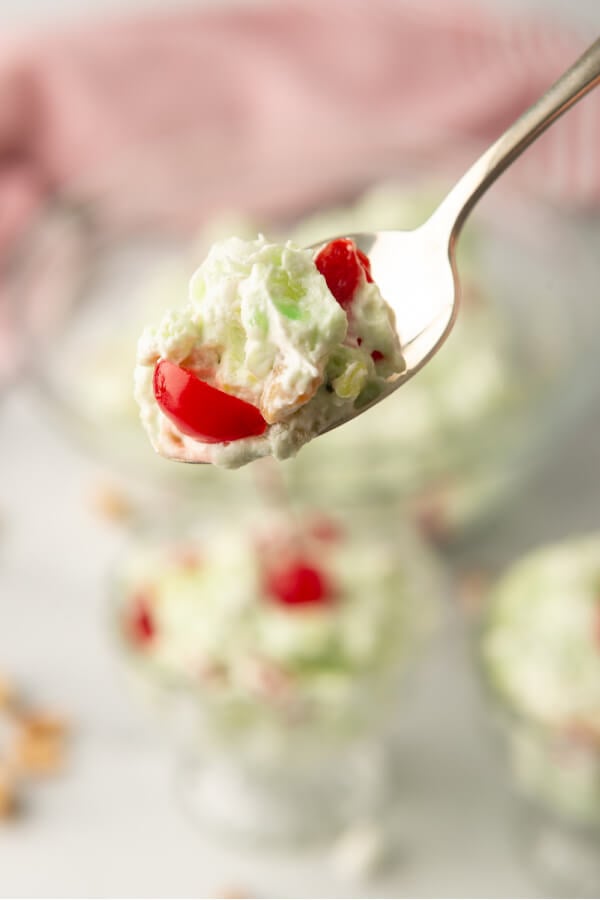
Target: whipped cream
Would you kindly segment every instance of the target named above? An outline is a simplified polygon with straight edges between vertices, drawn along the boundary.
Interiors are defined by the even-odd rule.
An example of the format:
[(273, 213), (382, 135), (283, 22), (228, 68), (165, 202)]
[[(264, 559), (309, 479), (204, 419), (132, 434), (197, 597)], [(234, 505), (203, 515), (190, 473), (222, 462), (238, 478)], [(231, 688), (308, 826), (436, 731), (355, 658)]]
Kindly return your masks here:
[[(385, 391), (387, 376), (403, 370), (404, 363), (392, 313), (375, 284), (362, 271), (348, 310), (339, 304), (316, 265), (312, 253), (291, 243), (273, 244), (261, 236), (255, 240), (232, 238), (215, 244), (190, 281), (188, 305), (166, 313), (157, 327), (146, 328), (139, 340), (135, 373), (135, 393), (143, 424), (155, 449), (162, 455), (192, 462), (209, 462), (228, 467), (237, 467), (259, 457), (272, 455), (281, 460), (294, 455), (303, 444)], [(267, 425), (263, 434), (222, 442), (208, 442), (183, 432), (176, 421), (158, 404), (154, 388), (154, 369), (161, 360), (168, 360), (219, 391), (237, 397), (259, 410)]]

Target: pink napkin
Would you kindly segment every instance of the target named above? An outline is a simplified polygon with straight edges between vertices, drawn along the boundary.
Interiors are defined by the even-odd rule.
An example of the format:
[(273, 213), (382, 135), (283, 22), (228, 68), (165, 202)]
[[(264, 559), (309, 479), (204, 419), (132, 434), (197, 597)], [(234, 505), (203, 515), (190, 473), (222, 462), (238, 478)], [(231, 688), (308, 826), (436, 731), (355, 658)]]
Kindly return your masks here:
[[(197, 9), (68, 27), (58, 31), (0, 38), (0, 278), (14, 249), (48, 197), (56, 192), (80, 200), (92, 199), (107, 219), (169, 217), (177, 221), (199, 223), (221, 207), (242, 207), (259, 215), (282, 214), (333, 196), (378, 174), (393, 171), (405, 157), (451, 146), (454, 134), (483, 146), (499, 134), (583, 49), (582, 41), (560, 28), (525, 19), (500, 20), (477, 7), (420, 0), (289, 0), (234, 9)], [(600, 201), (599, 97), (586, 98), (515, 166), (515, 175), (529, 187), (578, 205)], [(10, 323), (14, 310), (0, 294), (0, 358), (9, 370), (15, 344)]]

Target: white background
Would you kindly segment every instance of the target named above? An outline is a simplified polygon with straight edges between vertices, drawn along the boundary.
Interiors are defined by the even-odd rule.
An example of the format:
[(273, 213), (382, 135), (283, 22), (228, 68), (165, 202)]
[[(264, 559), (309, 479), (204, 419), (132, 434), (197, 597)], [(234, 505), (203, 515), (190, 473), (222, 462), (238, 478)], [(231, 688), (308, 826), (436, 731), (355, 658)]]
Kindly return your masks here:
[[(76, 17), (87, 18), (109, 11), (118, 11), (158, 9), (171, 9), (185, 6), (190, 7), (202, 5), (222, 6), (227, 5), (250, 5), (255, 0), (4, 0), (0, 6), (0, 22), (5, 23), (43, 23)], [(597, 0), (474, 0), (474, 4), (500, 10), (536, 10), (547, 15), (558, 15), (566, 21), (579, 22), (584, 26), (598, 26), (600, 15)], [(286, 0), (273, 0), (284, 4)]]

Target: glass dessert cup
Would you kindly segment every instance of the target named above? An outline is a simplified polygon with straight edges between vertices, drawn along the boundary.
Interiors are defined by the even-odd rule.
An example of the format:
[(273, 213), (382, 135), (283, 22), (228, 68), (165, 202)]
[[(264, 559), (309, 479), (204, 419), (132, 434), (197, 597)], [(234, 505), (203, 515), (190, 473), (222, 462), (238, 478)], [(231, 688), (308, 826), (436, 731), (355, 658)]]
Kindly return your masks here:
[(516, 839), (515, 848), (526, 867), (531, 869), (545, 892), (556, 897), (596, 897), (600, 881), (600, 746), (581, 735), (544, 729), (500, 706), (496, 697), (493, 712), (493, 733), (500, 740), (508, 787), (517, 797), (513, 827)]
[[(296, 458), (282, 465), (291, 494), (328, 503), (378, 502), (392, 523), (407, 502), (427, 531), (443, 541), (460, 535), (490, 514), (527, 473), (548, 458), (560, 437), (595, 398), (598, 364), (594, 338), (600, 324), (598, 306), (590, 301), (596, 287), (595, 254), (598, 224), (571, 219), (530, 198), (516, 199), (504, 188), (483, 201), (470, 230), (461, 238), (462, 256), (459, 266), (465, 290), (457, 325), (443, 352), (400, 392), (351, 423), (303, 448)], [(319, 206), (275, 216), (271, 211), (222, 215), (233, 206), (234, 186), (228, 185), (220, 204), (213, 201), (216, 216), (200, 233), (190, 222), (167, 228), (168, 196), (162, 216), (123, 216), (117, 224), (109, 221), (98, 198), (69, 210), (60, 197), (32, 235), (13, 289), (26, 306), (43, 272), (45, 291), (59, 274), (48, 262), (54, 251), (46, 237), (56, 216), (66, 217), (81, 237), (78, 276), (62, 293), (61, 304), (44, 305), (44, 315), (34, 328), (33, 369), (43, 404), (56, 411), (66, 428), (121, 471), (154, 489), (161, 484), (177, 498), (206, 506), (253, 501), (253, 477), (247, 470), (232, 472), (176, 465), (155, 457), (140, 426), (130, 387), (136, 341), (142, 327), (186, 292), (186, 283), (211, 241), (226, 234), (288, 236), (304, 245), (334, 233), (381, 227), (414, 227), (434, 207), (450, 180), (445, 163), (429, 158), (419, 164), (407, 159), (402, 167), (368, 174), (343, 203), (325, 197)], [(290, 177), (288, 171), (271, 173), (273, 181)], [(137, 174), (137, 189), (143, 190), (143, 174)]]
[[(396, 801), (392, 768), (398, 752), (397, 728), (409, 671), (434, 626), (441, 583), (439, 570), (419, 540), (403, 527), (387, 545), (374, 526), (376, 517), (364, 510), (358, 525), (344, 526), (343, 546), (327, 550), (327, 541), (340, 540), (337, 518), (319, 516), (318, 565), (338, 586), (332, 607), (315, 608), (274, 605), (272, 595), (260, 585), (249, 601), (240, 600), (253, 576), (241, 563), (238, 550), (265, 527), (265, 516), (250, 518), (246, 524), (213, 525), (212, 537), (204, 529), (183, 524), (180, 536), (140, 535), (118, 568), (113, 586), (115, 631), (131, 685), (153, 713), (158, 728), (173, 744), (179, 761), (176, 784), (178, 800), (196, 823), (221, 835), (267, 845), (323, 841), (355, 823), (392, 814)], [(164, 562), (184, 558), (189, 566), (191, 553), (205, 554), (205, 575), (179, 572), (155, 603), (156, 631), (148, 644), (132, 638), (131, 623), (142, 584), (146, 593)], [(174, 611), (195, 579), (209, 577), (215, 600), (207, 600), (208, 586), (197, 610), (185, 620), (185, 637)], [(218, 571), (217, 531), (227, 546), (227, 575)], [(197, 646), (188, 635), (199, 634)]]
[(518, 807), (519, 850), (552, 896), (596, 896), (600, 882), (600, 603), (598, 599), (598, 574), (600, 570), (600, 534), (580, 536), (536, 549), (511, 566), (494, 587), (480, 621), (475, 646), (477, 662), (496, 735), (499, 736), (509, 780), (521, 801)]

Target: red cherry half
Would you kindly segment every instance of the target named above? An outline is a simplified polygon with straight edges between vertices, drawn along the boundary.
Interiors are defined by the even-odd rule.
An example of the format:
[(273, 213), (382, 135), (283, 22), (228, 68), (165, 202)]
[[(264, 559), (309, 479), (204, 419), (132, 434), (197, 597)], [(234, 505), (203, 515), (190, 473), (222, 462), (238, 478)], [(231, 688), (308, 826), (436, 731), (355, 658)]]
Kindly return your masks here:
[(339, 304), (345, 309), (350, 305), (363, 273), (367, 280), (372, 282), (369, 259), (357, 247), (351, 239), (341, 238), (328, 243), (317, 255), (315, 259), (315, 265), (326, 281), (329, 289)]
[(182, 433), (205, 443), (222, 443), (263, 434), (267, 427), (267, 423), (257, 408), (241, 399), (226, 393), (202, 381), (190, 370), (163, 359), (158, 362), (154, 371), (153, 387), (156, 400), (160, 408)]
[(323, 573), (299, 559), (282, 567), (275, 568), (266, 573), (264, 585), (266, 593), (275, 600), (285, 605), (291, 606), (322, 605), (330, 603), (334, 597), (334, 591), (328, 578)]
[(144, 593), (136, 595), (128, 623), (128, 630), (131, 637), (134, 642), (140, 645), (145, 645), (149, 643), (154, 639), (156, 632), (156, 626), (150, 609), (150, 605)]

